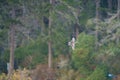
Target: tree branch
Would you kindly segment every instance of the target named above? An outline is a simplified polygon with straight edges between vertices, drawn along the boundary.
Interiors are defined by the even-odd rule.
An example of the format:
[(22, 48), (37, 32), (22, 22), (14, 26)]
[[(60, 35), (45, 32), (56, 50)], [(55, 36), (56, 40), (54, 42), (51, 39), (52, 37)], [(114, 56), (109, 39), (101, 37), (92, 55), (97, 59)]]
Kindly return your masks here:
[(116, 14), (111, 17), (112, 18), (106, 19), (106, 23), (111, 23), (111, 21), (115, 19), (119, 14), (120, 13), (116, 13)]
[(60, 1), (61, 3), (68, 7), (71, 11), (73, 15), (77, 21), (77, 24), (80, 25), (78, 17), (79, 14), (78, 9), (75, 8), (71, 6), (65, 2), (61, 0)]

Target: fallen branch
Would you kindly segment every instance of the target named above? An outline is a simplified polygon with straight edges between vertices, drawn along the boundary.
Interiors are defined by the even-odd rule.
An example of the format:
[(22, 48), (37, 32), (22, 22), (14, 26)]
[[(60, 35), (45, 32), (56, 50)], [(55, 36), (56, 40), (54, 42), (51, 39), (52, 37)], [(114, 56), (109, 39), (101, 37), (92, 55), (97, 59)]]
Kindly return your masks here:
[(111, 17), (112, 18), (106, 19), (106, 23), (111, 23), (111, 21), (115, 19), (119, 14), (120, 13), (116, 13), (116, 14)]

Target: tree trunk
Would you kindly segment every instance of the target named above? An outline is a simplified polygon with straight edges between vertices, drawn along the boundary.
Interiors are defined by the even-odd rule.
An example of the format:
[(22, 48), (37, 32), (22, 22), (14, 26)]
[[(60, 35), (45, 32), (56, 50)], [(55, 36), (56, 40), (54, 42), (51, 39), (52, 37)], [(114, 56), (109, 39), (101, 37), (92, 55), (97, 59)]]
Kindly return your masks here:
[(51, 47), (52, 49), (51, 40), (49, 40), (48, 45), (48, 68), (51, 69), (52, 65), (52, 54)]
[(99, 12), (100, 4), (100, 0), (96, 0), (96, 26), (95, 39), (96, 37), (95, 44), (95, 50), (99, 49), (98, 48), (98, 30), (99, 26), (98, 28), (98, 23), (100, 15)]
[(108, 2), (108, 8), (111, 12), (112, 8), (112, 0), (107, 0)]
[[(119, 22), (120, 20), (120, 0), (118, 0), (118, 6), (117, 11), (118, 15), (117, 18)], [(116, 44), (119, 45), (119, 43), (120, 39), (119, 41), (120, 37), (118, 33), (117, 34)]]
[(118, 16), (117, 17), (119, 21), (120, 18), (120, 0), (118, 0), (118, 9), (117, 10)]
[[(51, 37), (51, 26), (52, 22), (51, 15), (52, 8), (50, 8), (49, 13), (49, 19), (48, 32), (49, 39), (48, 42), (48, 78), (46, 79), (51, 80), (52, 80), (52, 74), (51, 69), (52, 71), (52, 50)], [(50, 0), (50, 4), (52, 5), (52, 0)]]
[[(13, 24), (11, 24), (10, 29), (10, 36), (9, 34), (10, 38), (10, 61), (9, 59), (10, 62), (8, 68), (9, 66), (8, 71), (8, 80), (12, 80), (10, 78), (13, 72), (14, 68), (14, 56), (15, 42), (15, 25)], [(13, 8), (12, 13), (12, 17), (14, 20), (15, 16), (15, 12)]]
[(77, 23), (75, 25), (75, 31), (76, 39), (78, 39), (79, 31), (79, 27)]
[[(48, 68), (51, 68), (52, 66), (52, 57), (51, 59), (52, 55), (52, 51), (51, 38), (51, 25), (52, 21), (51, 16), (51, 9), (50, 7), (49, 14), (49, 22), (48, 29), (49, 27), (48, 34), (49, 38), (48, 45)], [(50, 0), (50, 4), (52, 5), (52, 0)]]

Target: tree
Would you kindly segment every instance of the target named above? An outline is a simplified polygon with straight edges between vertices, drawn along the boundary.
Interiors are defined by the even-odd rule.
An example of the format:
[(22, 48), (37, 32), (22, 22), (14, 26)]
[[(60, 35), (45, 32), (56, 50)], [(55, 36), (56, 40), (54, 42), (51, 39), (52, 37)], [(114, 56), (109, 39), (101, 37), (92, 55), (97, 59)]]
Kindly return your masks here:
[(10, 44), (9, 48), (10, 46), (10, 55), (9, 60), (10, 62), (8, 68), (9, 68), (8, 73), (8, 80), (10, 80), (10, 76), (12, 75), (14, 67), (14, 57), (15, 43), (15, 27), (16, 25), (19, 21), (16, 20), (16, 10), (15, 12), (16, 8), (15, 9), (16, 5), (18, 7), (19, 5), (19, 1), (13, 1), (15, 0), (12, 1), (8, 1), (6, 0), (2, 3), (0, 3), (6, 7), (2, 7), (2, 12), (3, 10), (2, 14), (3, 13), (2, 15), (1, 13), (4, 23), (1, 24), (4, 24), (7, 29), (10, 30), (10, 34), (8, 35), (10, 39), (9, 38), (10, 42), (9, 44)]
[[(10, 29), (10, 63), (8, 67), (9, 67), (8, 78), (10, 80), (11, 80), (10, 77), (12, 75), (14, 68), (14, 57), (15, 43), (15, 24), (11, 24)], [(13, 7), (12, 12), (12, 17), (14, 20), (15, 16), (15, 11)]]
[(119, 21), (120, 17), (120, 0), (118, 0), (118, 10), (117, 8), (118, 17), (117, 17)]
[[(93, 61), (94, 60), (93, 56), (94, 50), (94, 36), (89, 35), (84, 33), (81, 33), (78, 38), (75, 49), (73, 52), (72, 57), (72, 62), (73, 62), (72, 66), (80, 72), (80, 74), (84, 75), (86, 78), (91, 72), (91, 71), (95, 69), (95, 65)], [(92, 64), (91, 62), (92, 60)], [(89, 43), (90, 42), (92, 43)]]
[[(11, 78), (10, 78), (13, 73), (14, 67), (14, 58), (15, 44), (15, 22), (13, 21), (10, 26), (9, 29), (10, 27), (10, 36), (9, 34), (10, 38), (10, 61), (9, 59), (10, 62), (8, 68), (9, 66), (8, 75), (8, 80), (11, 80)], [(15, 20), (15, 14), (16, 16), (15, 11), (14, 5), (11, 10), (11, 16), (12, 20)]]
[[(118, 0), (117, 12), (118, 16), (117, 15), (118, 22), (120, 19), (120, 0)], [(120, 36), (118, 34), (119, 32), (119, 28), (116, 33), (116, 38), (117, 36), (116, 40), (116, 44), (120, 44), (119, 43)]]
[[(52, 8), (53, 7), (51, 7), (49, 11), (49, 24), (48, 29), (49, 27), (48, 33), (49, 37), (48, 46), (48, 67), (51, 68), (52, 66), (52, 51), (51, 53), (52, 49), (51, 38), (51, 32), (52, 20), (51, 16)], [(50, 5), (52, 6), (53, 2), (53, 0), (50, 0)]]
[(96, 45), (95, 50), (99, 49), (98, 48), (98, 30), (99, 28), (98, 23), (100, 16), (99, 10), (100, 6), (100, 0), (96, 0), (96, 30), (95, 35), (96, 39), (95, 44)]

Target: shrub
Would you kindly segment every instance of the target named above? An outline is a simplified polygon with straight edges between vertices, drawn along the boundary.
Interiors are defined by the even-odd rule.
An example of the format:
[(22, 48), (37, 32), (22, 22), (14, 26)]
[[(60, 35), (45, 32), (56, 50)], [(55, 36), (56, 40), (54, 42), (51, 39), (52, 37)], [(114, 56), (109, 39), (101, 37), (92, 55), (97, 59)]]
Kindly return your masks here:
[[(17, 69), (19, 70), (14, 71), (14, 73), (12, 74), (10, 78), (12, 79), (10, 80), (33, 80), (31, 79), (29, 73), (30, 75), (30, 71), (26, 69), (21, 70)], [(2, 73), (0, 76), (0, 80), (8, 80), (8, 76), (6, 74)]]

